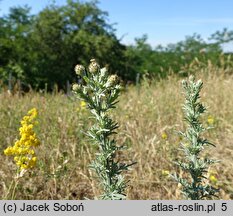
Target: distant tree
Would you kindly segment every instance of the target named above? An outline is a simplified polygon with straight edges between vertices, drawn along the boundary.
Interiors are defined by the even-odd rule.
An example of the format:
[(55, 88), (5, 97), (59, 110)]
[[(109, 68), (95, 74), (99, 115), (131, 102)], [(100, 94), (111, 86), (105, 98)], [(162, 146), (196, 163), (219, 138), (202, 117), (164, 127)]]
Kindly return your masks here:
[(77, 62), (85, 64), (89, 61), (90, 57), (96, 59), (103, 64), (108, 64), (109, 70), (120, 75), (121, 77), (125, 77), (124, 69), (122, 65), (124, 61), (123, 53), (125, 48), (115, 36), (115, 31), (112, 25), (111, 25), (106, 22), (108, 13), (101, 10), (97, 7), (97, 1), (93, 1), (82, 3), (80, 1), (68, 0), (67, 5), (63, 7), (63, 14), (66, 19), (67, 23), (67, 30), (69, 33), (67, 39), (67, 43), (70, 52), (69, 55), (72, 59), (71, 60), (71, 64), (72, 68)]
[(200, 35), (194, 34), (193, 36), (187, 36), (184, 40), (174, 44), (169, 44), (166, 46), (159, 45), (153, 49), (147, 42), (147, 35), (144, 35), (140, 38), (135, 38), (135, 44), (127, 47), (126, 56), (127, 56), (125, 64), (127, 67), (127, 73), (130, 78), (134, 80), (137, 73), (144, 74), (149, 74), (150, 76), (164, 78), (171, 71), (178, 73), (182, 71), (184, 67), (189, 65), (196, 59), (206, 65), (209, 59), (213, 62), (217, 64), (219, 61), (219, 56), (222, 52), (221, 44), (215, 43), (211, 43), (202, 39)]
[(184, 41), (181, 41), (177, 43), (172, 45), (168, 45), (166, 49), (166, 52), (170, 53), (174, 53), (175, 57), (175, 62), (176, 60), (178, 68), (174, 65), (171, 67), (175, 70), (179, 70), (180, 66), (187, 64), (190, 64), (196, 57), (199, 61), (203, 62), (207, 62), (209, 60), (216, 60), (216, 59), (222, 51), (221, 47), (220, 45), (215, 43), (211, 43), (208, 41), (204, 41), (199, 34), (195, 34), (191, 36), (187, 36)]
[(133, 45), (129, 45), (125, 53), (126, 59), (125, 65), (128, 77), (129, 80), (134, 81), (135, 81), (137, 76), (142, 76), (145, 74), (154, 70), (154, 61), (153, 57), (154, 53), (152, 48), (147, 41), (148, 37), (145, 33), (141, 38), (135, 38), (135, 44)]
[(227, 30), (229, 29), (225, 28), (221, 31), (218, 31), (211, 35), (210, 40), (214, 40), (216, 43), (221, 44), (231, 42), (233, 41), (233, 31), (231, 30)]
[(95, 58), (105, 66), (108, 64), (109, 72), (117, 74), (125, 81), (129, 80), (134, 82), (144, 75), (156, 77), (166, 77), (170, 70), (177, 73), (197, 59), (205, 65), (210, 60), (215, 64), (219, 64), (219, 56), (222, 52), (221, 44), (233, 41), (233, 32), (226, 29), (219, 31), (212, 35), (209, 41), (204, 40), (197, 34), (187, 37), (183, 41), (165, 46), (159, 46), (152, 48), (148, 41), (147, 34), (135, 39), (135, 44), (126, 46), (122, 44), (120, 40), (116, 36), (114, 26), (108, 23), (108, 13), (101, 10), (98, 6), (98, 1), (67, 0), (66, 5), (60, 6), (53, 3), (48, 6), (38, 14), (32, 15), (28, 6), (11, 8), (8, 15), (0, 17), (0, 79), (7, 83), (9, 77), (22, 80), (25, 83), (37, 88), (44, 88), (46, 82), (49, 89), (52, 89), (54, 84), (58, 84), (59, 88), (65, 88), (68, 79), (71, 83), (76, 79), (73, 70), (76, 63), (87, 65), (90, 58)]
[(7, 80), (10, 72), (14, 78), (18, 78), (35, 87), (43, 88), (46, 82), (51, 89), (56, 82), (60, 88), (64, 88), (67, 80), (71, 81), (76, 78), (73, 72), (73, 67), (78, 63), (87, 64), (90, 58), (95, 58), (104, 64), (109, 64), (109, 70), (121, 76), (125, 79), (126, 77), (124, 64), (125, 60), (124, 52), (126, 48), (120, 42), (115, 35), (115, 30), (112, 25), (107, 23), (107, 18), (108, 14), (97, 7), (98, 1), (83, 2), (76, 0), (67, 0), (67, 4), (63, 6), (57, 6), (54, 2), (33, 17), (30, 13), (30, 8), (26, 6), (22, 7), (14, 7), (10, 9), (10, 13), (4, 17), (0, 17), (0, 45), (1, 49), (0, 58), (0, 79)]
[(50, 5), (37, 15), (34, 22), (32, 34), (30, 36), (32, 54), (29, 59), (31, 64), (31, 69), (29, 73), (29, 78), (35, 81), (39, 87), (43, 87), (46, 82), (51, 88), (55, 83), (61, 87), (70, 76), (68, 71), (69, 65), (67, 52), (66, 39), (67, 34), (66, 25), (64, 18), (62, 15), (62, 9), (59, 7), (54, 5)]
[(1, 48), (0, 59), (0, 78), (5, 80), (10, 72), (13, 77), (17, 78), (24, 79), (26, 74), (25, 67), (27, 65), (27, 61), (30, 50), (30, 43), (28, 40), (28, 36), (31, 31), (31, 26), (33, 22), (33, 16), (30, 15), (30, 8), (26, 6), (22, 7), (16, 7), (10, 8), (10, 11), (8, 15), (0, 18), (0, 44)]
[(83, 3), (77, 0), (68, 0), (66, 5), (60, 7), (53, 4), (49, 6), (41, 12), (36, 17), (32, 35), (31, 36), (33, 53), (32, 60), (33, 69), (32, 71), (33, 77), (37, 77), (36, 81), (41, 87), (45, 82), (52, 86), (55, 82), (63, 89), (67, 80), (71, 80), (75, 78), (73, 71), (73, 67), (78, 63), (87, 64), (90, 58), (95, 58), (104, 63), (105, 64), (109, 63), (110, 70), (122, 75), (121, 68), (124, 46), (120, 44), (115, 35), (114, 30), (111, 25), (107, 24), (107, 14), (99, 9), (96, 1), (88, 2)]

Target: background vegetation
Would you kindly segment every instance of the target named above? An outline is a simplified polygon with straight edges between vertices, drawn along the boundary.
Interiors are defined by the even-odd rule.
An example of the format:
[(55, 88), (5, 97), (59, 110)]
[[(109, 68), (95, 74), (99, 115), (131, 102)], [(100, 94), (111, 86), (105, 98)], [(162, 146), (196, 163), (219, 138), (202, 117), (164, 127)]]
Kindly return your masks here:
[[(137, 78), (141, 78), (143, 74), (154, 77), (166, 77), (172, 69), (173, 72), (183, 75), (187, 73), (188, 66), (195, 60), (200, 61), (205, 67), (211, 60), (211, 64), (220, 65), (219, 56), (223, 51), (221, 47), (222, 44), (233, 40), (233, 31), (225, 29), (217, 32), (210, 36), (209, 41), (204, 41), (200, 35), (187, 36), (186, 39), (175, 44), (170, 44), (164, 47), (160, 45), (153, 49), (147, 42), (147, 36), (144, 35), (140, 38), (136, 38), (134, 45), (124, 45), (116, 36), (114, 26), (108, 23), (108, 16), (107, 12), (100, 10), (97, 1), (83, 2), (76, 0), (68, 0), (66, 5), (60, 6), (52, 4), (47, 7), (38, 14), (31, 14), (30, 10), (27, 6), (23, 7), (13, 7), (7, 15), (0, 17), (0, 77), (1, 83), (7, 85), (9, 80), (12, 87), (19, 79), (25, 90), (29, 85), (35, 89), (53, 89), (54, 85), (58, 85), (58, 88), (66, 90), (67, 84), (72, 82), (76, 79), (73, 70), (74, 66), (78, 63), (86, 65), (91, 58), (95, 58), (104, 65), (108, 65), (111, 72), (117, 74), (125, 81), (136, 82)], [(229, 54), (222, 54), (226, 59)]]

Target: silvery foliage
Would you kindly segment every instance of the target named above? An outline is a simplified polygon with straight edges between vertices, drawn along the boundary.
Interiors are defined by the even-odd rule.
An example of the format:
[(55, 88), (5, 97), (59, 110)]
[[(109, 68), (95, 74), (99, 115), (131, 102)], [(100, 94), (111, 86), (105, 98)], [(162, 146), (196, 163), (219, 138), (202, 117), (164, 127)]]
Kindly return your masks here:
[(181, 142), (181, 149), (184, 153), (185, 157), (185, 161), (174, 162), (185, 172), (183, 173), (189, 174), (190, 178), (183, 178), (176, 175), (173, 176), (177, 182), (181, 184), (183, 193), (185, 198), (195, 200), (205, 199), (209, 199), (216, 195), (219, 190), (209, 185), (205, 175), (208, 171), (209, 166), (217, 161), (208, 158), (203, 158), (201, 154), (205, 147), (206, 146), (216, 146), (210, 142), (206, 139), (201, 136), (203, 132), (209, 129), (204, 127), (201, 123), (199, 119), (202, 114), (207, 110), (200, 101), (200, 92), (203, 86), (203, 83), (200, 79), (196, 82), (194, 77), (190, 75), (189, 80), (183, 80), (182, 83), (185, 95), (185, 102), (183, 106), (184, 116), (185, 121), (187, 122), (188, 126), (185, 132), (179, 132), (183, 138), (183, 142)]
[(116, 134), (116, 130), (118, 127), (118, 123), (112, 120), (109, 115), (109, 111), (115, 108), (120, 93), (121, 87), (119, 84), (118, 76), (114, 75), (109, 76), (106, 68), (101, 69), (96, 61), (92, 59), (87, 71), (83, 66), (77, 65), (75, 69), (77, 74), (81, 80), (78, 84), (74, 84), (73, 89), (74, 93), (82, 100), (86, 102), (88, 108), (92, 114), (95, 120), (95, 124), (90, 128), (87, 134), (93, 142), (94, 145), (98, 146), (99, 151), (96, 154), (96, 158), (91, 165), (91, 168), (94, 169), (100, 181), (100, 183), (103, 189), (103, 193), (100, 197), (100, 199), (107, 200), (117, 200), (126, 199), (125, 190), (127, 186), (127, 183), (122, 175), (122, 172), (128, 170), (129, 165), (120, 162), (116, 160), (116, 154), (126, 147), (124, 146), (116, 146), (116, 140), (111, 138), (111, 135)]

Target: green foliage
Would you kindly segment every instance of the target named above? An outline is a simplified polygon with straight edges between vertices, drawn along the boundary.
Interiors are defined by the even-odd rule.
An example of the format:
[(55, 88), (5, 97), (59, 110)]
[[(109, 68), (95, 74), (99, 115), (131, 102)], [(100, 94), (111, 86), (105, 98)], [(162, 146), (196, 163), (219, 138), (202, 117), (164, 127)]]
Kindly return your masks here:
[(221, 44), (231, 42), (233, 41), (233, 31), (230, 31), (226, 28), (225, 27), (222, 31), (218, 31), (211, 35), (210, 39), (213, 40), (215, 40), (217, 44)]
[[(0, 61), (0, 70), (7, 74), (7, 68), (10, 61), (19, 66), (23, 72), (25, 82), (35, 87), (44, 88), (46, 82), (50, 90), (55, 84), (58, 84), (59, 88), (65, 88), (67, 80), (74, 81), (75, 79), (71, 72), (76, 62), (86, 63), (89, 59), (89, 56), (93, 56), (103, 62), (103, 64), (109, 64), (110, 71), (125, 74), (119, 70), (122, 65), (125, 47), (119, 42), (114, 33), (114, 30), (111, 25), (107, 24), (107, 13), (100, 10), (97, 6), (97, 1), (87, 2), (84, 3), (78, 0), (69, 0), (65, 6), (58, 6), (51, 4), (35, 16), (30, 15), (30, 9), (27, 7), (18, 7), (12, 8), (8, 16), (0, 18), (0, 42), (1, 46)], [(0, 74), (0, 79), (7, 81), (7, 76)]]
[(148, 44), (146, 35), (144, 35), (140, 38), (135, 38), (135, 45), (131, 45), (127, 47), (126, 55), (127, 57), (126, 59), (127, 73), (130, 78), (134, 80), (137, 73), (149, 75), (156, 78), (158, 77), (162, 78), (166, 77), (169, 73), (171, 71), (179, 74), (183, 74), (189, 67), (193, 62), (196, 59), (204, 65), (206, 66), (210, 60), (215, 66), (220, 64), (219, 56), (223, 52), (219, 43), (212, 43), (206, 42), (202, 39), (200, 35), (194, 34), (193, 36), (189, 36), (183, 41), (181, 41), (175, 44), (169, 44), (164, 47), (160, 45), (154, 48), (154, 49)]
[[(72, 73), (72, 69), (77, 61), (85, 65), (89, 60), (90, 56), (99, 60), (104, 65), (108, 65), (109, 73), (118, 74), (123, 80), (134, 82), (145, 75), (157, 78), (164, 78), (171, 72), (185, 75), (194, 72), (187, 70), (196, 58), (205, 67), (210, 61), (218, 67), (221, 63), (219, 56), (222, 52), (221, 44), (232, 42), (232, 32), (226, 29), (217, 32), (211, 36), (209, 41), (205, 41), (197, 34), (187, 37), (183, 41), (165, 46), (160, 45), (154, 48), (147, 42), (147, 35), (135, 39), (135, 44), (126, 46), (116, 37), (114, 26), (108, 23), (108, 13), (101, 10), (98, 6), (98, 1), (67, 0), (66, 5), (60, 6), (53, 3), (48, 6), (36, 15), (32, 15), (29, 7), (12, 7), (8, 15), (0, 17), (0, 75), (1, 83), (7, 84), (11, 65), (15, 65), (21, 69), (23, 76), (19, 77), (14, 73), (11, 74), (16, 79), (20, 78), (23, 83), (28, 84), (35, 88), (45, 88), (45, 84), (50, 91), (56, 83), (60, 89), (65, 89), (67, 81), (73, 82), (76, 78)], [(228, 59), (228, 53), (223, 58)]]
[(205, 146), (215, 146), (210, 142), (201, 136), (208, 128), (205, 128), (201, 123), (199, 119), (202, 114), (206, 111), (206, 109), (199, 100), (200, 98), (200, 92), (202, 88), (203, 84), (201, 80), (195, 81), (193, 76), (189, 76), (189, 81), (184, 80), (182, 83), (185, 93), (185, 103), (183, 107), (184, 112), (185, 116), (185, 120), (188, 124), (187, 132), (180, 132), (180, 133), (184, 140), (181, 144), (181, 148), (184, 153), (186, 157), (186, 161), (184, 162), (181, 161), (177, 162), (179, 166), (185, 173), (189, 173), (191, 180), (180, 177), (174, 176), (177, 182), (181, 184), (183, 188), (183, 192), (186, 198), (194, 200), (198, 200), (206, 198), (211, 198), (217, 194), (218, 190), (205, 182), (205, 173), (207, 173), (209, 166), (217, 161), (207, 158), (202, 158), (201, 152), (203, 151)]
[(28, 42), (28, 38), (30, 33), (30, 27), (32, 23), (33, 17), (29, 15), (30, 8), (26, 7), (12, 7), (8, 16), (0, 18), (0, 44), (1, 48), (0, 59), (0, 71), (2, 71), (0, 75), (0, 79), (4, 80), (5, 82), (10, 72), (17, 79), (24, 80), (25, 76), (25, 67), (27, 67), (28, 59), (30, 47), (30, 42)]
[(154, 52), (151, 47), (146, 41), (147, 41), (147, 35), (143, 35), (141, 38), (137, 38), (135, 39), (136, 45), (132, 45), (128, 46), (126, 52), (125, 51), (126, 58), (125, 67), (126, 65), (127, 74), (126, 79), (128, 80), (135, 81), (137, 73), (138, 74), (143, 75), (156, 70), (153, 57), (154, 57)]
[(92, 163), (91, 168), (94, 169), (99, 178), (104, 192), (101, 196), (101, 199), (108, 200), (120, 200), (125, 198), (125, 188), (127, 187), (127, 183), (122, 176), (122, 172), (128, 170), (129, 165), (119, 162), (116, 158), (116, 154), (121, 150), (123, 150), (124, 146), (117, 146), (115, 139), (111, 139), (111, 135), (116, 134), (115, 130), (118, 128), (118, 123), (112, 120), (108, 112), (115, 107), (121, 88), (118, 82), (118, 77), (114, 75), (109, 76), (105, 67), (101, 69), (97, 62), (93, 58), (87, 72), (82, 65), (77, 65), (75, 68), (76, 73), (82, 80), (81, 84), (74, 84), (73, 89), (80, 99), (85, 101), (95, 120), (95, 124), (90, 129), (87, 134), (93, 142), (93, 144), (98, 146), (99, 151), (96, 155), (96, 160)]
[(61, 87), (66, 80), (70, 78), (69, 75), (70, 71), (66, 69), (68, 69), (69, 60), (68, 59), (66, 44), (66, 36), (65, 21), (62, 12), (61, 8), (54, 6), (50, 6), (42, 11), (35, 19), (34, 24), (33, 32), (31, 34), (32, 48), (32, 52), (35, 54), (31, 56), (30, 61), (33, 66), (34, 66), (29, 73), (29, 77), (36, 81), (39, 86), (43, 86), (43, 83), (48, 83), (49, 89), (56, 83)]

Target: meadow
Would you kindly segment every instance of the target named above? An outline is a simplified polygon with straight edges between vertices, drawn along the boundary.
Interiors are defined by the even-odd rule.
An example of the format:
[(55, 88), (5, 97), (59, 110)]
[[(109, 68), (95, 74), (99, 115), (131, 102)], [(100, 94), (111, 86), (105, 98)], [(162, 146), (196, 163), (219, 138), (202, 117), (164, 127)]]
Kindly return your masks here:
[[(1, 165), (0, 174), (0, 198), (4, 199), (15, 172), (15, 165), (11, 157), (7, 157), (3, 154), (3, 150), (14, 143), (17, 138), (21, 120), (28, 110), (34, 107), (38, 109), (38, 118), (39, 122), (36, 132), (42, 144), (36, 150), (38, 159), (37, 167), (22, 178), (18, 184), (15, 199), (93, 199), (99, 194), (100, 190), (94, 174), (89, 168), (89, 164), (95, 158), (94, 154), (97, 150), (90, 142), (84, 133), (92, 124), (89, 112), (82, 103), (72, 96), (57, 92), (50, 93), (42, 92), (29, 92), (24, 95), (12, 94), (3, 91), (0, 95), (0, 161)], [(170, 75), (166, 79), (156, 80), (143, 80), (140, 85), (127, 85), (123, 90), (116, 108), (111, 113), (114, 119), (118, 121), (120, 126), (117, 130), (118, 134), (114, 136), (119, 144), (125, 144), (128, 148), (117, 155), (120, 160), (128, 163), (136, 162), (125, 175), (129, 185), (127, 189), (127, 199), (139, 200), (144, 199), (183, 199), (179, 187), (175, 181), (170, 178), (169, 174), (176, 172), (182, 175), (182, 171), (173, 163), (183, 157), (182, 153), (179, 149), (181, 138), (176, 131), (184, 131), (186, 126), (183, 120), (182, 105), (184, 101), (181, 84), (182, 78), (175, 75)], [(195, 76), (203, 81), (204, 85), (201, 95), (201, 99), (207, 108), (207, 112), (203, 116), (202, 121), (204, 125), (214, 127), (205, 133), (205, 137), (215, 144), (215, 148), (207, 148), (203, 153), (221, 161), (210, 167), (207, 181), (221, 190), (217, 199), (233, 199), (233, 90), (233, 69), (210, 66), (203, 68), (199, 68)]]

